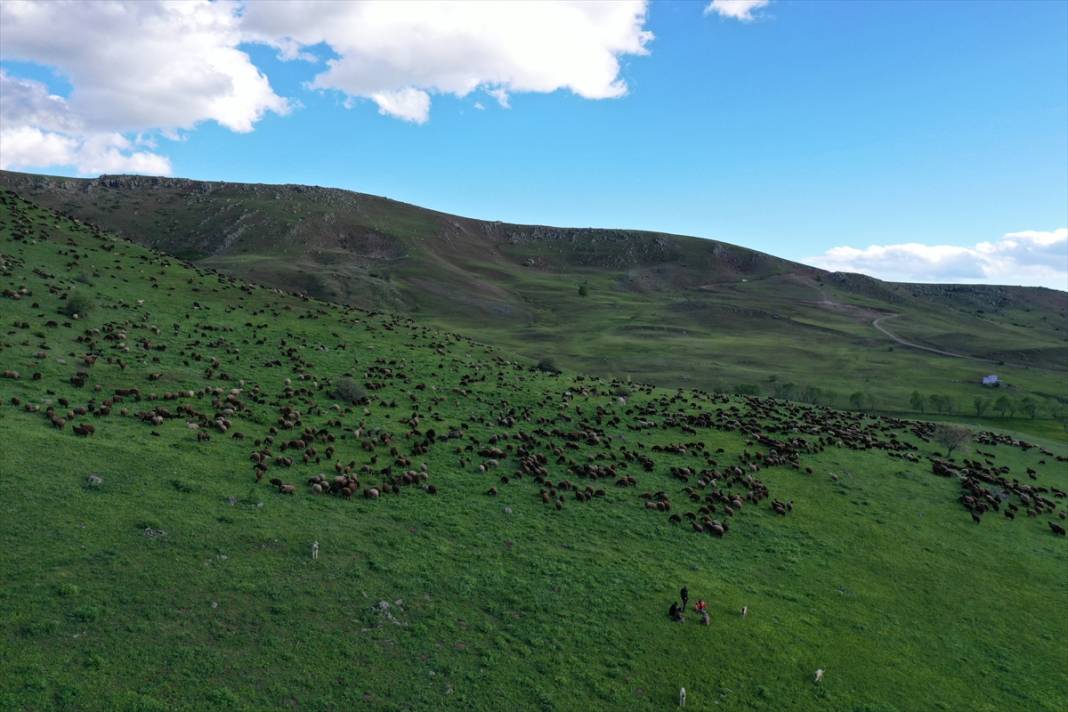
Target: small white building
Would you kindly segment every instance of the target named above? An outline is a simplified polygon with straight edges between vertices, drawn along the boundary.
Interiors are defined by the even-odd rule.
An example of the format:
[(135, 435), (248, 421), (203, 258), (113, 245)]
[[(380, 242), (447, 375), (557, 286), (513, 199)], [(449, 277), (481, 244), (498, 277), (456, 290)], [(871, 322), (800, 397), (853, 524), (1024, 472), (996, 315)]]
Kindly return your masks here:
[(994, 387), (999, 386), (999, 377), (996, 375), (987, 375), (982, 378), (982, 384), (985, 386), (989, 386)]

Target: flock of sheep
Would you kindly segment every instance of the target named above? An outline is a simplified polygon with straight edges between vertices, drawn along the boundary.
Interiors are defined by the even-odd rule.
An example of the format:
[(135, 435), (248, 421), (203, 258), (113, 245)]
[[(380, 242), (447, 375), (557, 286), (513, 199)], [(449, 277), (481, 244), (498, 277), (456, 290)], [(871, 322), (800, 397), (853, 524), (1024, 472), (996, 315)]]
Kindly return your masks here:
[[(484, 491), (490, 497), (528, 482), (532, 497), (560, 511), (568, 501), (583, 504), (632, 496), (638, 505), (702, 534), (720, 538), (731, 532), (731, 519), (767, 500), (772, 513), (783, 517), (795, 511), (791, 500), (773, 497), (760, 472), (769, 468), (787, 468), (813, 476), (801, 459), (829, 448), (876, 451), (917, 464), (932, 436), (932, 424), (891, 418), (863, 418), (851, 413), (755, 397), (737, 398), (695, 390), (667, 392), (627, 383), (543, 375), (460, 336), (431, 330), (404, 319), (343, 309), (289, 296), (277, 306), (227, 306), (227, 312), (246, 312), (244, 330), (205, 318), (155, 325), (142, 300), (117, 306), (115, 318), (85, 329), (76, 319), (15, 320), (12, 333), (66, 335), (55, 346), (72, 351), (73, 373), (61, 380), (76, 392), (89, 391), (84, 404), (73, 405), (73, 394), (46, 399), (44, 391), (58, 387), (40, 368), (53, 351), (46, 338), (28, 360), (1, 375), (15, 382), (28, 370), (38, 398), (8, 397), (7, 404), (42, 414), (50, 427), (89, 437), (113, 417), (136, 419), (156, 434), (171, 421), (183, 422), (198, 443), (210, 444), (213, 434), (254, 441), (249, 458), (256, 482), (266, 479), (279, 493), (378, 499), (412, 487), (436, 495), (439, 484), (430, 481), (429, 462), (443, 462), (487, 481)], [(986, 461), (931, 458), (933, 473), (960, 479), (961, 501), (978, 523), (987, 510), (1066, 518), (1063, 490), (1022, 482), (995, 463), (993, 453), (983, 453)], [(361, 341), (372, 344), (377, 332), (409, 333), (408, 353), (353, 359), (347, 377), (363, 392), (358, 398), (331, 398), (331, 385), (341, 374), (326, 372), (316, 363), (316, 352), (342, 353)], [(31, 288), (18, 257), (6, 256), (3, 265), (11, 285), (2, 292), (9, 300), (27, 300), (62, 300), (70, 281), (39, 269), (32, 272), (42, 286)], [(305, 310), (298, 319), (330, 319), (347, 332), (331, 346), (310, 343), (306, 336), (269, 326), (296, 303)], [(70, 242), (64, 250), (68, 270), (84, 269), (90, 249), (111, 253), (116, 245), (91, 226), (79, 225), (99, 240), (95, 248)], [(38, 238), (17, 197), (2, 197), (14, 218), (13, 241)], [(275, 382), (241, 378), (243, 353), (255, 353), (261, 367), (283, 371)], [(175, 382), (168, 373), (178, 367), (200, 369), (198, 382), (156, 391), (149, 385)], [(260, 288), (201, 270), (200, 275), (243, 298)], [(733, 452), (706, 447), (710, 433), (730, 433), (742, 439)], [(1031, 449), (1033, 445), (981, 433), (978, 443)], [(430, 385), (412, 374), (416, 357), (436, 380)], [(541, 378), (542, 399), (531, 402), (528, 381)], [(447, 423), (438, 410), (470, 413), (462, 422)], [(170, 263), (166, 257), (140, 257), (146, 268)], [(190, 316), (211, 307), (195, 301)], [(1062, 535), (1063, 527), (1050, 519), (1049, 529)], [(96, 376), (101, 363), (109, 367), (106, 377)], [(266, 408), (274, 422), (261, 422)], [(142, 384), (129, 382), (140, 371)]]

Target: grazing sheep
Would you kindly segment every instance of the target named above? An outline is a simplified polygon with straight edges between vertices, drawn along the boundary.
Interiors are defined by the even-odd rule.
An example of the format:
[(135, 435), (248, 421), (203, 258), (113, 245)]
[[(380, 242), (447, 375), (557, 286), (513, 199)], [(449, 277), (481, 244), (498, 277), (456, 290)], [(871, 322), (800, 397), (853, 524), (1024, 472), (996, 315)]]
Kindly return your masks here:
[(815, 673), (814, 683), (819, 683), (822, 681), (825, 670), (821, 669), (817, 669)]
[(317, 560), (319, 555), (319, 545), (318, 541), (314, 541), (311, 548), (312, 556), (312, 560)]
[(679, 694), (679, 707), (685, 707), (686, 701), (686, 691), (684, 687), (681, 687)]
[(748, 608), (747, 606), (743, 606), (741, 610), (741, 617), (746, 618), (748, 614)]
[(1062, 536), (1066, 536), (1066, 532), (1065, 528), (1055, 522), (1048, 522), (1050, 528), (1054, 534)]

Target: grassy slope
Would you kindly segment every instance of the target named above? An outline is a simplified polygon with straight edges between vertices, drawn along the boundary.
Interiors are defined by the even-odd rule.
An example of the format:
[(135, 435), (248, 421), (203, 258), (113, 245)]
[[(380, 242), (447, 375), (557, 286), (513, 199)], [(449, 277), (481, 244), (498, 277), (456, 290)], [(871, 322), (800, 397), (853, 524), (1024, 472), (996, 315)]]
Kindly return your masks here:
[[(758, 385), (768, 395), (776, 390), (771, 380), (822, 389), (839, 408), (855, 390), (870, 394), (879, 410), (908, 412), (911, 391), (952, 396), (959, 410), (971, 412), (973, 398), (991, 395), (977, 383), (981, 376), (994, 371), (1009, 385), (1012, 399), (1035, 398), (1045, 419), (1068, 410), (1068, 295), (1050, 290), (975, 286), (895, 285), (854, 275), (834, 275), (725, 243), (652, 233), (507, 225), (456, 217), (373, 196), (321, 188), (216, 183), (132, 177), (108, 177), (90, 181), (0, 172), (0, 182), (37, 202), (91, 220), (136, 241), (232, 274), (347, 304), (417, 315), (420, 321), (463, 332), (532, 358), (548, 356), (569, 367), (605, 376), (625, 376), (662, 385), (729, 389), (740, 384)], [(902, 314), (885, 325), (904, 339), (978, 357), (983, 360), (949, 358), (899, 346), (870, 326), (873, 318), (893, 313)], [(589, 297), (578, 296), (578, 285), (587, 284)]]
[[(927, 463), (890, 458), (882, 451), (832, 448), (800, 458), (814, 475), (779, 466), (758, 472), (775, 497), (794, 500), (794, 513), (782, 519), (762, 504), (744, 506), (724, 540), (698, 535), (642, 508), (639, 491), (665, 489), (681, 511), (692, 509), (667, 471), (671, 465), (701, 465), (698, 458), (650, 452), (651, 445), (703, 441), (724, 466), (755, 450), (739, 433), (701, 429), (694, 434), (663, 424), (666, 411), (713, 412), (751, 404), (657, 390), (634, 392), (625, 410), (598, 380), (535, 373), (490, 348), (405, 322), (300, 299), (194, 272), (124, 241), (98, 237), (25, 202), (0, 204), (1, 287), (32, 292), (19, 300), (3, 299), (2, 364), (23, 372), (19, 381), (0, 380), (0, 709), (346, 709), (364, 703), (371, 709), (665, 709), (685, 685), (693, 708), (764, 710), (1059, 709), (1068, 694), (1064, 657), (1067, 547), (1038, 519), (988, 516), (976, 527), (957, 502), (958, 484), (931, 475)], [(427, 462), (437, 496), (412, 488), (376, 501), (310, 496), (302, 480), (331, 464), (272, 468), (269, 474), (298, 484), (298, 495), (285, 497), (253, 479), (247, 454), (276, 419), (278, 401), (298, 405), (307, 424), (337, 432), (337, 459), (371, 463), (349, 431), (359, 424), (392, 432), (402, 453), (411, 449), (404, 421), (417, 406), (428, 428), (464, 427), (465, 440), (440, 442), (411, 465)], [(599, 426), (616, 438), (613, 448), (581, 444), (567, 456), (608, 458), (642, 443), (657, 462), (650, 474), (631, 466), (640, 486), (556, 510), (542, 504), (530, 478), (503, 486), (497, 499), (482, 494), (497, 476), (478, 474), (474, 453), (462, 467), (452, 449), (503, 432), (576, 427), (599, 407), (622, 420)], [(232, 416), (245, 441), (218, 435), (199, 443), (180, 417), (154, 427), (117, 411), (186, 404), (212, 414), (211, 397), (118, 403), (107, 417), (75, 418), (98, 427), (91, 440), (53, 429), (42, 415), (9, 405), (12, 396), (37, 405), (68, 397), (72, 407), (127, 386), (155, 392), (243, 385), (246, 410)], [(319, 383), (349, 370), (359, 376), (380, 357), (412, 377), (389, 380), (368, 406), (336, 414)], [(1042, 484), (1068, 488), (1064, 467), (1035, 450), (983, 445), (1017, 476), (1034, 466)], [(97, 340), (98, 360), (81, 390), (67, 382), (86, 346), (75, 337), (109, 322), (125, 324), (126, 342)], [(711, 605), (712, 628), (668, 623), (663, 612), (682, 582)], [(86, 320), (66, 322), (57, 312), (78, 273), (88, 276), (98, 305)], [(661, 427), (633, 433), (634, 407), (651, 403)], [(532, 411), (513, 428), (495, 423), (510, 407)], [(379, 600), (391, 601), (396, 625), (375, 611)], [(97, 490), (83, 486), (89, 472), (105, 478)], [(828, 670), (822, 687), (810, 683), (817, 666)], [(386, 447), (377, 447), (377, 469), (390, 461)], [(319, 562), (308, 556), (313, 539), (323, 546)], [(283, 393), (285, 377), (308, 392)], [(221, 361), (210, 377), (203, 372), (212, 356)], [(536, 417), (572, 419), (538, 427)], [(167, 350), (140, 350), (142, 337)], [(566, 476), (562, 466), (549, 465), (553, 480)], [(286, 363), (291, 346), (305, 363)], [(248, 396), (258, 383), (263, 403)], [(515, 472), (511, 457), (498, 472)], [(146, 526), (167, 535), (146, 538)]]

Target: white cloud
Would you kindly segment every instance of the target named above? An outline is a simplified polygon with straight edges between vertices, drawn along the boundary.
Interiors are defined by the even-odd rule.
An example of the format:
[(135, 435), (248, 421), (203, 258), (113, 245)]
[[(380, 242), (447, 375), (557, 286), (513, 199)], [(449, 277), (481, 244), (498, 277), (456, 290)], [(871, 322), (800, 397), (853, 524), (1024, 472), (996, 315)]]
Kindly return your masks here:
[(628, 89), (619, 75), (621, 55), (644, 55), (653, 35), (644, 29), (646, 6), (645, 0), (624, 0), (609, 2), (395, 2), (376, 0), (358, 3), (307, 1), (247, 4), (242, 23), (246, 38), (277, 47), (282, 58), (296, 58), (307, 48), (325, 42), (337, 55), (311, 83), (312, 88), (339, 91), (350, 97), (370, 99), (378, 105), (380, 112), (420, 124), (429, 117), (430, 94), (450, 94), (462, 97), (481, 87), (507, 108), (509, 93), (567, 90), (588, 100), (621, 97)]
[(392, 116), (418, 124), (424, 123), (429, 119), (430, 97), (425, 91), (409, 87), (392, 91), (376, 92), (370, 96), (379, 107), (379, 113)]
[(4, 0), (0, 5), (0, 58), (35, 62), (53, 68), (74, 87), (67, 98), (49, 95), (39, 83), (7, 77), (3, 88), (19, 95), (6, 103), (15, 107), (5, 116), (2, 162), (10, 166), (74, 165), (78, 171), (119, 170), (138, 172), (170, 172), (169, 162), (161, 156), (146, 152), (131, 152), (132, 145), (122, 134), (157, 130), (165, 136), (193, 128), (200, 122), (212, 120), (236, 132), (248, 132), (267, 112), (286, 113), (288, 102), (275, 94), (266, 78), (236, 46), (242, 41), (239, 6), (232, 2), (142, 0), (138, 2), (27, 2), (23, 0)]
[(717, 14), (723, 17), (734, 19), (744, 22), (748, 22), (755, 19), (753, 12), (768, 5), (771, 0), (713, 0), (704, 10), (704, 14)]
[(506, 109), (510, 108), (510, 98), (508, 92), (502, 88), (496, 88), (492, 89), (487, 89), (486, 93), (495, 98), (500, 106)]
[(86, 130), (82, 121), (70, 111), (67, 101), (61, 97), (49, 94), (42, 83), (12, 77), (0, 68), (0, 169), (33, 168), (72, 165), (79, 173), (126, 172), (168, 175), (171, 171), (170, 162), (164, 157), (150, 152), (131, 150), (138, 145), (152, 147), (151, 140), (139, 135), (134, 143), (116, 132)]
[(832, 248), (821, 255), (804, 259), (805, 263), (832, 271), (857, 272), (892, 281), (913, 282), (959, 282), (1043, 286), (1068, 291), (1068, 227), (1050, 231), (1026, 231), (1010, 233), (995, 241), (979, 243), (971, 247), (912, 243), (885, 245), (873, 245), (863, 249), (845, 246)]
[(72, 85), (69, 97), (51, 95), (42, 83), (4, 75), (5, 107), (0, 164), (9, 167), (73, 166), (82, 173), (104, 170), (169, 173), (168, 159), (157, 153), (154, 137), (181, 140), (201, 122), (213, 121), (235, 132), (248, 132), (268, 113), (284, 114), (299, 104), (276, 95), (268, 79), (238, 46), (249, 41), (275, 46), (283, 59), (316, 62), (321, 43), (334, 52), (308, 86), (343, 93), (346, 107), (363, 98), (374, 103), (381, 113), (418, 124), (428, 121), (433, 94), (464, 96), (481, 89), (507, 109), (512, 93), (566, 90), (588, 99), (618, 98), (628, 90), (620, 74), (620, 57), (645, 54), (653, 35), (644, 29), (646, 0), (474, 2), (325, 2), (316, 0), (269, 2), (226, 0), (53, 1), (3, 0), (0, 4), (0, 59), (28, 61), (52, 68)]
[(73, 84), (68, 107), (92, 129), (124, 132), (152, 128), (189, 129), (201, 121), (213, 120), (234, 131), (247, 132), (267, 111), (285, 113), (287, 102), (273, 92), (267, 79), (236, 46), (241, 40), (239, 5), (232, 2), (211, 2), (207, 0), (116, 2), (30, 2), (6, 0), (0, 6), (0, 51), (5, 59), (29, 60), (54, 67)]

